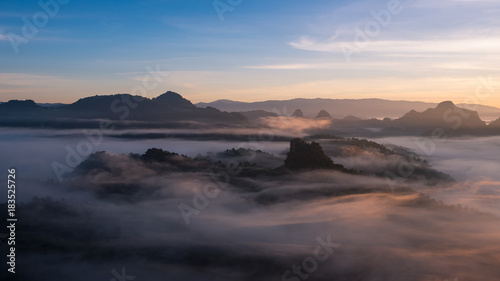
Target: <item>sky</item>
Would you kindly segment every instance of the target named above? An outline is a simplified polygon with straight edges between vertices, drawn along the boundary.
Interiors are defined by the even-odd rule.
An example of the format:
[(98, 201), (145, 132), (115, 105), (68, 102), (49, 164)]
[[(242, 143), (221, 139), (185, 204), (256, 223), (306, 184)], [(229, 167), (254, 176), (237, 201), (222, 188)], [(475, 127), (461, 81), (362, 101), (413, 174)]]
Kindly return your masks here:
[(41, 103), (55, 102), (70, 103), (87, 96), (126, 93), (155, 97), (169, 90), (177, 92), (193, 102), (208, 102), (220, 99), (243, 101), (278, 100), (296, 98), (323, 98), (346, 99), (373, 98), (435, 102), (451, 100), (457, 103), (477, 103), (500, 107), (500, 2), (496, 0), (359, 0), (347, 1), (317, 0), (313, 1), (215, 0), (147, 0), (140, 1), (72, 0), (2, 0), (0, 4), (0, 101), (15, 99), (31, 99)]

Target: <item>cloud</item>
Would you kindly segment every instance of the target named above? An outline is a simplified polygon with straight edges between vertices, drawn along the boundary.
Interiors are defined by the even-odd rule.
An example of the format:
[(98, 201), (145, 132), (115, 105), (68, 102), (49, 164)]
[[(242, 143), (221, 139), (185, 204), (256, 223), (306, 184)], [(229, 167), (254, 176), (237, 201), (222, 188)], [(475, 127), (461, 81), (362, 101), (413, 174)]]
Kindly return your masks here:
[(276, 65), (262, 65), (244, 66), (241, 68), (254, 69), (259, 69), (278, 70), (287, 70), (308, 69), (320, 69), (322, 68), (331, 66), (331, 64), (278, 64)]
[[(18, 268), (31, 268), (18, 273), (23, 280), (38, 280), (40, 275), (54, 281), (75, 279), (110, 280), (111, 270), (126, 267), (128, 274), (144, 280), (277, 280), (293, 265), (300, 265), (305, 258), (314, 255), (318, 237), (325, 239), (330, 235), (332, 242), (341, 244), (326, 260), (320, 263), (309, 279), (319, 281), (337, 279), (407, 281), (477, 280), (496, 281), (499, 275), (498, 262), (500, 227), (497, 217), (451, 206), (458, 203), (478, 209), (482, 206), (499, 213), (498, 168), (483, 174), (490, 179), (465, 182), (450, 186), (427, 186), (419, 181), (412, 183), (420, 192), (431, 194), (431, 199), (401, 186), (392, 193), (385, 178), (328, 171), (310, 171), (281, 175), (263, 175), (256, 177), (233, 176), (231, 182), (186, 225), (178, 209), (180, 202), (193, 206), (194, 190), (203, 190), (207, 183), (213, 183), (208, 166), (199, 165), (194, 171), (181, 171), (170, 163), (147, 163), (125, 155), (106, 155), (99, 161), (89, 163), (88, 170), (61, 184), (33, 184), (25, 180), (44, 167), (43, 162), (29, 167), (20, 164), (19, 175), (24, 187), (18, 191), (52, 199), (23, 200), (18, 209), (20, 219), (16, 236), (19, 241), (30, 241), (29, 247), (20, 248), (23, 258), (18, 261)], [(56, 138), (38, 133), (28, 143), (19, 141), (20, 136), (35, 133), (10, 130), (1, 141), (5, 150), (1, 158), (10, 160), (53, 158), (58, 149), (64, 154), (64, 145), (79, 135)], [(472, 159), (485, 163), (467, 174), (482, 173), (481, 168), (497, 160), (498, 137), (473, 139), (451, 140), (440, 148), (431, 162), (439, 164), (454, 157)], [(142, 153), (149, 147), (156, 146), (175, 151), (182, 149), (196, 153), (212, 149), (231, 148), (232, 142), (198, 142), (198, 146), (185, 140), (169, 141), (117, 141), (113, 140), (98, 149)], [(350, 151), (345, 154), (359, 156), (351, 165), (377, 165), (375, 159), (381, 155), (373, 151)], [(462, 162), (448, 167), (461, 175), (469, 169)], [(412, 138), (392, 138), (393, 143), (412, 142)], [(279, 149), (265, 147), (265, 151), (281, 151), (286, 143), (280, 143)], [(16, 152), (9, 143), (28, 148)], [(450, 205), (445, 205), (432, 199), (441, 199)], [(179, 161), (183, 166), (190, 161)], [(300, 126), (290, 120), (291, 126)]]
[(307, 63), (285, 64), (258, 65), (243, 66), (242, 68), (250, 69), (271, 70), (312, 70), (335, 69), (341, 70), (352, 69), (379, 69), (383, 67), (395, 67), (400, 66), (404, 63), (395, 61), (375, 61), (369, 62), (365, 61), (360, 63), (354, 64), (347, 64), (342, 62), (330, 63)]
[(402, 41), (397, 40), (375, 41), (364, 43), (361, 41), (360, 45), (357, 42), (347, 41), (340, 42), (336, 41), (325, 41), (315, 40), (308, 37), (302, 37), (299, 41), (288, 43), (294, 48), (302, 50), (322, 52), (340, 52), (358, 49), (366, 52), (370, 52), (394, 54), (408, 54), (413, 55), (417, 54), (458, 53), (482, 54), (487, 53), (495, 54), (500, 46), (500, 39), (496, 38), (474, 38), (458, 40), (454, 40), (412, 41), (408, 40)]
[[(67, 280), (68, 276), (89, 271), (90, 276), (104, 278), (112, 268), (127, 266), (127, 273), (141, 278), (196, 279), (195, 275), (222, 280), (255, 280), (277, 280), (291, 266), (314, 254), (317, 239), (330, 236), (332, 242), (341, 244), (311, 275), (316, 280), (331, 280), (332, 276), (372, 280), (436, 280), (453, 279), (456, 275), (461, 280), (496, 280), (497, 274), (495, 253), (499, 250), (498, 246), (500, 229), (497, 219), (433, 203), (417, 194), (393, 194), (382, 192), (340, 195), (342, 191), (363, 189), (368, 190), (387, 185), (384, 179), (316, 171), (278, 177), (247, 179), (263, 190), (259, 191), (241, 190), (244, 178), (226, 189), (195, 217), (189, 226), (184, 224), (177, 207), (180, 202), (191, 204), (193, 196), (192, 189), (202, 189), (208, 177), (202, 173), (170, 173), (149, 174), (140, 180), (142, 188), (156, 187), (159, 191), (149, 195), (136, 194), (131, 201), (93, 198), (90, 203), (76, 204), (72, 201), (60, 202), (41, 200), (28, 203), (22, 211), (25, 223), (38, 222), (37, 228), (28, 233), (22, 226), (17, 234), (19, 240), (31, 236), (29, 249), (24, 251), (18, 266), (30, 263), (30, 271), (25, 271), (24, 280), (35, 280), (39, 275), (50, 276), (51, 280)], [(93, 178), (83, 177), (79, 181), (90, 188), (110, 181), (95, 172)], [(264, 205), (255, 203), (257, 198), (271, 194), (284, 200), (278, 204)], [(137, 182), (139, 173), (129, 174), (125, 170), (113, 177), (125, 183)], [(140, 168), (123, 157), (110, 165)], [(336, 196), (324, 196), (329, 191), (335, 192)], [(63, 259), (68, 255), (73, 256), (71, 260)]]
[(328, 119), (329, 120), (317, 119), (318, 120), (310, 119), (290, 117), (280, 116), (278, 117), (269, 117), (261, 118), (260, 121), (263, 125), (268, 126), (273, 129), (273, 132), (278, 134), (305, 135), (313, 130), (326, 128), (332, 124), (332, 120)]

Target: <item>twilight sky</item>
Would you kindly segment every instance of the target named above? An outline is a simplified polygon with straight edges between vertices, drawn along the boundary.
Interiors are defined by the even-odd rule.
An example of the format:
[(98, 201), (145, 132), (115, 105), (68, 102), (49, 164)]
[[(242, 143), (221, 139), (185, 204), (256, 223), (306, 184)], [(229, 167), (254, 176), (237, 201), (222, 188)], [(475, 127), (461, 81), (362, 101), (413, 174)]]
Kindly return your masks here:
[(500, 107), (500, 1), (496, 0), (353, 0), (275, 1), (253, 0), (172, 0), (113, 1), (96, 0), (2, 0), (0, 4), (0, 102), (12, 99), (33, 99), (38, 102), (73, 102), (82, 97), (100, 94), (132, 93), (150, 73), (145, 69), (160, 70), (148, 82), (147, 97), (154, 97), (168, 90), (176, 91), (194, 102), (222, 99), (249, 101), (297, 98), (380, 98), (396, 100), (415, 100), (437, 102), (450, 99), (457, 103), (478, 103)]

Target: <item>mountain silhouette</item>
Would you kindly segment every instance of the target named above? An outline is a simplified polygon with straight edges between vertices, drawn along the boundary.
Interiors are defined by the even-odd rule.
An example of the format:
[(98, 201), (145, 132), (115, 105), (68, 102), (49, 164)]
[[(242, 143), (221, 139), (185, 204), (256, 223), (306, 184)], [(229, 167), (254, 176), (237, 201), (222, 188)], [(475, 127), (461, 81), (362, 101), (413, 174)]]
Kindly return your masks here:
[(249, 120), (242, 114), (223, 112), (214, 108), (199, 108), (177, 93), (169, 91), (153, 99), (125, 94), (95, 96), (83, 98), (74, 103), (54, 108), (38, 106), (34, 101), (10, 101), (6, 103), (0, 104), (0, 125), (15, 126), (16, 124), (26, 126), (43, 122), (48, 125), (54, 125), (56, 121), (65, 120), (66, 123), (87, 120), (107, 119), (114, 120), (151, 122), (149, 124), (164, 124), (169, 122), (184, 121), (235, 123), (245, 123)]
[[(241, 102), (226, 100), (219, 100), (212, 102), (195, 104), (200, 107), (205, 107), (209, 106), (217, 108), (224, 111), (236, 112), (258, 110), (263, 110), (273, 112), (273, 109), (278, 109), (283, 112), (300, 107), (305, 116), (315, 117), (319, 110), (324, 109), (331, 113), (332, 117), (338, 119), (348, 115), (354, 115), (363, 119), (388, 117), (392, 119), (398, 118), (413, 109), (420, 112), (430, 108), (436, 107), (438, 103), (421, 102), (413, 101), (396, 101), (372, 98), (370, 99), (337, 99), (317, 98), (313, 99), (298, 98), (287, 100), (273, 100), (254, 102)], [(474, 106), (483, 120), (492, 120), (497, 119), (500, 115), (500, 108), (490, 106), (465, 104), (459, 104), (456, 106), (470, 108)]]
[(362, 119), (352, 115), (349, 115), (345, 117), (344, 116), (343, 120), (350, 121), (361, 121)]
[(491, 128), (500, 128), (500, 118), (498, 118), (498, 119), (490, 123), (489, 126)]
[(331, 119), (331, 115), (325, 110), (321, 110), (316, 117), (317, 118), (326, 118)]
[(477, 112), (470, 110), (457, 107), (452, 101), (444, 101), (436, 106), (435, 108), (430, 108), (422, 112), (419, 112), (412, 110), (400, 118), (393, 121), (392, 125), (407, 129), (424, 128), (437, 128), (458, 130), (459, 129), (482, 129), (486, 128), (486, 123), (481, 120)]
[(23, 100), (25, 101), (17, 100), (12, 100), (5, 103), (0, 104), (0, 110), (31, 110), (40, 109), (41, 107), (36, 104), (33, 100)]
[(301, 109), (296, 109), (292, 115), (294, 117), (298, 117), (303, 118), (304, 116), (304, 115)]
[(194, 105), (188, 100), (184, 98), (180, 95), (174, 92), (170, 91), (167, 92), (153, 99), (152, 101), (169, 107), (176, 108), (190, 109), (193, 110), (198, 108)]
[(38, 105), (32, 100), (26, 100), (22, 101), (18, 100), (12, 100), (5, 103), (0, 104), (0, 120), (4, 120), (7, 122), (23, 122), (23, 120), (33, 119), (35, 120), (40, 118), (47, 110), (47, 109)]
[(262, 110), (256, 110), (252, 111), (240, 112), (242, 114), (250, 120), (257, 120), (260, 118), (271, 117), (275, 117), (279, 116), (275, 113), (269, 112)]
[(299, 138), (295, 138), (290, 141), (290, 149), (285, 160), (284, 165), (287, 168), (291, 170), (316, 169), (327, 169), (346, 170), (342, 165), (336, 164), (325, 153), (320, 145), (316, 142), (308, 143), (303, 140)]

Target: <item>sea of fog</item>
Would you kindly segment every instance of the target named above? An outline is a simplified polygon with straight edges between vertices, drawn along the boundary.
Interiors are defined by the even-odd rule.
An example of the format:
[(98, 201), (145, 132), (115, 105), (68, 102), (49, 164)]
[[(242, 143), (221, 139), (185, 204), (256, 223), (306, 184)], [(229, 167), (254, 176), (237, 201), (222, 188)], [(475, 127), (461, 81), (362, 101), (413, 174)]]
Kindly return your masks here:
[[(64, 164), (68, 147), (75, 149), (86, 137), (78, 130), (10, 130), (3, 130), (0, 142), (0, 165), (7, 175), (7, 168), (13, 167), (18, 170), (16, 200), (27, 202), (34, 196), (53, 198), (49, 200), (35, 200), (24, 207), (19, 241), (29, 241), (29, 249), (20, 254), (19, 271), (26, 276), (23, 280), (39, 280), (39, 275), (48, 280), (111, 280), (113, 269), (124, 269), (138, 280), (301, 280), (288, 272), (296, 265), (311, 259), (320, 240), (335, 243), (336, 249), (330, 248), (326, 260), (322, 258), (308, 280), (361, 280), (414, 281), (473, 280), (496, 281), (500, 275), (498, 264), (500, 229), (497, 218), (456, 208), (431, 205), (415, 205), (420, 196), (416, 194), (394, 193), (370, 193), (299, 200), (287, 196), (331, 189), (346, 190), (388, 184), (387, 179), (329, 171), (315, 171), (286, 175), (276, 178), (265, 177), (239, 180), (238, 187), (255, 186), (263, 187), (261, 191), (241, 192), (229, 188), (214, 198), (196, 215), (192, 215), (188, 224), (179, 211), (179, 203), (191, 205), (194, 191), (206, 187), (207, 174), (178, 172), (156, 173), (149, 166), (133, 161), (127, 157), (109, 157), (108, 165), (125, 168), (117, 175), (121, 183), (140, 183), (144, 191), (154, 187), (154, 193), (132, 194), (128, 197), (132, 201), (104, 199), (95, 195), (92, 186), (76, 191), (58, 188), (57, 184), (42, 184), (48, 180), (58, 181), (51, 166), (54, 161)], [(500, 138), (466, 138), (435, 141), (434, 146), (422, 139), (397, 137), (373, 140), (381, 143), (408, 147), (426, 159), (436, 168), (453, 176), (458, 182), (447, 186), (428, 186), (416, 182), (412, 187), (422, 186), (419, 191), (450, 204), (460, 204), (500, 215), (498, 162)], [(242, 145), (276, 154), (287, 150), (288, 142), (203, 141), (175, 139), (129, 139), (106, 137), (92, 151), (106, 150), (111, 153), (144, 153), (148, 148), (155, 147), (191, 156), (220, 151)], [(102, 172), (73, 178), (84, 186), (114, 180), (114, 175)], [(287, 199), (278, 204), (262, 205), (258, 199), (267, 194)], [(69, 198), (69, 205), (52, 201)], [(429, 150), (420, 151), (423, 142)]]
[[(442, 189), (426, 191), (432, 196), (448, 203), (461, 204), (500, 214), (500, 172), (500, 137), (494, 137), (439, 139), (408, 137), (389, 137), (372, 139), (378, 143), (402, 146), (410, 149), (424, 158), (436, 169), (450, 175), (457, 180), (458, 184), (451, 189)], [(58, 180), (52, 165), (56, 162), (68, 166), (67, 158), (70, 151), (78, 152), (78, 145), (84, 142), (93, 143), (79, 130), (8, 129), (2, 128), (2, 136), (0, 140), (0, 167), (5, 171), (9, 168), (16, 168), (18, 177), (21, 181), (18, 186), (18, 201), (28, 201), (34, 196), (54, 196), (53, 192), (46, 190), (39, 190), (31, 184), (34, 181)], [(91, 145), (92, 152), (101, 151), (106, 151), (113, 154), (143, 153), (149, 148), (155, 147), (193, 157), (211, 152), (220, 152), (226, 149), (242, 147), (257, 149), (274, 154), (283, 153), (288, 147), (288, 142), (251, 140), (245, 141), (194, 140), (166, 138), (160, 139), (120, 138), (105, 136), (100, 142)], [(29, 179), (30, 183), (26, 186), (21, 185), (23, 179)], [(127, 133), (143, 133), (146, 131), (127, 131)], [(72, 162), (76, 157), (70, 157)], [(246, 131), (241, 133), (250, 133)]]
[(437, 139), (417, 137), (394, 137), (371, 139), (382, 144), (389, 144), (406, 147), (418, 154), (428, 161), (436, 169), (452, 176), (458, 183), (451, 188), (444, 189), (428, 190), (425, 192), (435, 198), (451, 204), (459, 204), (500, 215), (500, 136), (493, 137), (477, 137), (445, 138)]

